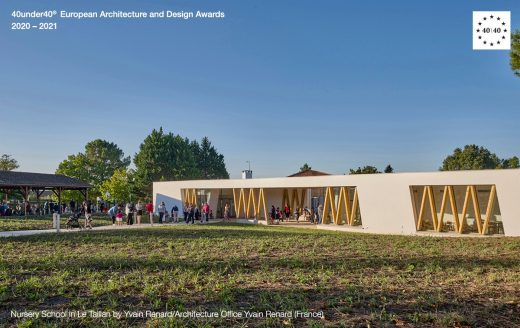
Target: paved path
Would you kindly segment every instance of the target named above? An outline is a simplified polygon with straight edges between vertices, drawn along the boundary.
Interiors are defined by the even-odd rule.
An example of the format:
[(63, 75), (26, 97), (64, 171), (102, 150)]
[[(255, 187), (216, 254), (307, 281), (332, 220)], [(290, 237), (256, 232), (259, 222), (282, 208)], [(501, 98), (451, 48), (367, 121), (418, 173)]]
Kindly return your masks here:
[[(277, 225), (271, 225), (271, 227), (301, 228), (308, 229), (313, 229), (339, 231), (347, 232), (368, 233), (363, 229), (360, 226), (354, 227), (344, 225), (340, 226), (331, 224), (321, 225), (317, 225), (306, 222), (287, 222)], [(120, 230), (135, 229), (152, 228), (185, 225), (184, 221), (180, 223), (154, 224), (152, 227), (149, 223), (138, 225), (130, 225), (114, 226), (110, 225), (94, 227), (91, 231), (101, 231)], [(477, 234), (440, 233), (429, 231), (424, 231), (416, 233), (415, 236), (438, 237), (500, 237), (503, 235), (487, 235), (485, 236)], [(45, 230), (33, 230), (11, 231), (6, 231), (0, 232), (0, 238), (5, 237), (12, 237), (32, 235), (53, 233), (57, 233), (55, 229), (49, 229)], [(84, 230), (75, 229), (69, 230), (61, 228), (60, 233), (70, 233), (84, 231)], [(208, 224), (212, 224), (222, 222), (222, 219), (215, 219), (208, 222)], [(236, 220), (237, 223), (249, 223), (253, 224), (251, 220)], [(388, 235), (388, 233), (379, 233), (382, 234)]]
[[(179, 223), (154, 224), (153, 226), (147, 223), (139, 225), (128, 225), (116, 226), (110, 225), (100, 226), (94, 227), (91, 231), (99, 231), (122, 230), (135, 229), (152, 228), (174, 226), (183, 225), (187, 225), (183, 222)], [(56, 229), (48, 229), (44, 230), (32, 230), (10, 231), (4, 231), (0, 232), (0, 237), (12, 237), (32, 235), (45, 234), (52, 233), (56, 233)], [(72, 233), (81, 231), (85, 231), (85, 229), (64, 229), (60, 229), (60, 233)], [(203, 224), (212, 224), (217, 223), (223, 221), (216, 219)], [(87, 231), (90, 231), (89, 228)]]

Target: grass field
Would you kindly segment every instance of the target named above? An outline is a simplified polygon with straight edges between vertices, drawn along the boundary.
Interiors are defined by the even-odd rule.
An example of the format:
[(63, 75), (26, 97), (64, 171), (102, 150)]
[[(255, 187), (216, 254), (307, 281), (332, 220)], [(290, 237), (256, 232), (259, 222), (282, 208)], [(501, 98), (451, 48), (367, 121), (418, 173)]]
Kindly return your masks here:
[[(0, 231), (8, 231), (31, 230), (41, 230), (52, 229), (52, 216), (47, 215), (45, 216), (30, 216), (26, 218), (24, 217), (0, 217)], [(93, 219), (93, 225), (96, 226), (112, 224), (111, 218), (106, 215), (102, 215), (94, 214)], [(71, 215), (69, 214), (63, 214), (60, 219), (61, 227), (64, 228), (67, 220)], [(83, 216), (79, 222), (84, 223), (84, 217)]]
[[(511, 327), (520, 326), (520, 238), (441, 238), (390, 236), (332, 232), (290, 228), (224, 224), (149, 228), (140, 230), (94, 231), (58, 235), (54, 234), (12, 238), (0, 240), (0, 326), (41, 327), (47, 326), (152, 327), (212, 327), (216, 326), (261, 327), (292, 326), (328, 327), (347, 326), (463, 327), (468, 326)], [(164, 319), (142, 318), (95, 318), (91, 316), (78, 319), (15, 319), (9, 314), (14, 310), (135, 311), (223, 311), (301, 311), (323, 312), (325, 319), (291, 318), (176, 318)]]

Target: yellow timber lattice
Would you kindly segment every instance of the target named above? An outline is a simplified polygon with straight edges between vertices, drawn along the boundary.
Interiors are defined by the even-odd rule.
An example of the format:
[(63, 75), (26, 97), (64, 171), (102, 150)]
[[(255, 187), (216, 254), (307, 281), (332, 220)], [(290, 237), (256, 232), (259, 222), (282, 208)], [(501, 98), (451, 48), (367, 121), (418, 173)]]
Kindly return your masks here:
[(425, 215), (429, 208), (431, 214), (433, 229), (437, 232), (441, 232), (445, 224), (444, 220), (448, 201), (450, 204), (453, 219), (454, 231), (460, 234), (464, 232), (468, 224), (466, 217), (471, 203), (473, 208), (473, 212), (475, 219), (475, 225), (479, 234), (484, 235), (488, 233), (489, 224), (492, 216), (495, 203), (496, 193), (496, 186), (492, 185), (490, 190), (484, 217), (483, 219), (478, 198), (477, 187), (474, 185), (467, 185), (461, 214), (459, 215), (454, 189), (454, 186), (444, 186), (440, 210), (438, 216), (433, 186), (423, 186), (423, 190), (418, 217), (416, 225), (416, 229), (419, 231), (424, 229)]
[(356, 186), (353, 189), (354, 192), (352, 202), (350, 200), (351, 187), (343, 186), (345, 187), (339, 187), (339, 194), (337, 202), (336, 204), (335, 197), (334, 187), (327, 187), (326, 189), (323, 207), (323, 214), (322, 223), (328, 223), (329, 215), (332, 219), (332, 222), (337, 225), (345, 224), (353, 226), (357, 224), (361, 220), (356, 220), (359, 208), (359, 200)]
[(233, 189), (233, 193), (235, 212), (237, 218), (254, 218), (260, 220), (263, 216), (267, 221), (268, 215), (267, 210), (265, 202), (264, 189), (262, 188), (257, 189), (253, 188), (242, 188), (238, 189)]
[(292, 211), (295, 207), (303, 209), (303, 207), (304, 209), (305, 199), (307, 195), (307, 189), (303, 188), (305, 189), (301, 189), (300, 194), (298, 193), (298, 189), (293, 189), (291, 193), (289, 193), (289, 189), (284, 189), (283, 192), (282, 206), (288, 205)]
[(184, 203), (195, 204), (196, 204), (197, 200), (197, 190), (195, 189), (184, 189), (183, 192), (183, 199)]

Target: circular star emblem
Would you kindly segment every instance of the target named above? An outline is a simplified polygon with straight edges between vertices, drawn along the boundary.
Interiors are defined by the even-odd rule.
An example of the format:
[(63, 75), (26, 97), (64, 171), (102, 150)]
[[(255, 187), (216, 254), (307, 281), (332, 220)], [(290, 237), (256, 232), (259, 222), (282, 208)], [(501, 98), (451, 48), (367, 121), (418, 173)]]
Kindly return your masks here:
[(485, 45), (489, 45), (491, 48), (495, 45), (500, 44), (500, 40), (506, 39), (505, 35), (510, 31), (505, 27), (506, 23), (503, 18), (499, 16), (489, 15), (482, 18), (478, 23), (478, 27), (475, 31), (477, 35), (480, 42)]

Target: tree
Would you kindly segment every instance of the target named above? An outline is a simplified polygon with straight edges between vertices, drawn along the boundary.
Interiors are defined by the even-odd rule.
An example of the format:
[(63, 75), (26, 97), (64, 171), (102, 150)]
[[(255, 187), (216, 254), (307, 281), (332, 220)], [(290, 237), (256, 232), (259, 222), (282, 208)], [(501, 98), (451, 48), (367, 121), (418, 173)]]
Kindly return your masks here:
[(55, 173), (61, 174), (79, 179), (90, 183), (93, 187), (89, 194), (93, 197), (101, 195), (100, 190), (101, 185), (107, 180), (112, 177), (115, 171), (121, 169), (126, 169), (130, 163), (130, 157), (124, 157), (123, 151), (114, 143), (99, 139), (96, 139), (86, 144), (84, 153), (79, 153), (75, 155), (69, 155), (68, 158), (60, 163)]
[(509, 168), (520, 168), (520, 161), (518, 157), (517, 156), (513, 156), (512, 158), (507, 159), (503, 159), (501, 163), (501, 167), (506, 169)]
[(520, 31), (516, 30), (511, 36), (511, 41), (510, 62), (511, 68), (515, 74), (519, 77), (520, 77)]
[(17, 160), (11, 157), (11, 155), (3, 154), (0, 158), (0, 170), (7, 171), (11, 171), (17, 169), (19, 166)]
[(355, 171), (354, 169), (350, 169), (350, 173), (348, 174), (372, 174), (381, 173), (376, 167), (372, 166), (365, 166), (363, 167), (358, 167)]
[(165, 134), (162, 127), (158, 130), (154, 130), (148, 135), (140, 146), (139, 152), (134, 157), (134, 163), (136, 167), (136, 187), (140, 189), (142, 194), (150, 194), (153, 181), (181, 180), (194, 179), (225, 179), (230, 178), (226, 168), (223, 155), (218, 153), (207, 137), (203, 138), (200, 143), (195, 140), (190, 142), (189, 138), (183, 138), (170, 132), (171, 133)]
[(501, 159), (494, 153), (492, 153), (486, 148), (472, 144), (464, 146), (464, 149), (456, 148), (453, 153), (453, 154), (446, 157), (440, 170), (444, 171), (465, 170), (497, 169), (502, 168), (514, 168), (519, 167), (519, 162), (517, 156), (507, 159)]
[(306, 162), (301, 168), (300, 166), (300, 172), (303, 172), (308, 171), (312, 169), (311, 165), (310, 167)]
[(198, 170), (193, 152), (191, 148), (188, 140), (172, 133), (164, 134), (162, 127), (158, 130), (153, 129), (140, 146), (139, 151), (134, 157), (134, 163), (136, 167), (136, 183), (141, 192), (151, 194), (152, 181), (181, 180), (196, 178), (198, 175)]
[(109, 180), (104, 181), (100, 188), (101, 193), (104, 195), (108, 192), (110, 195), (111, 200), (122, 202), (123, 201), (125, 202), (130, 200), (132, 195), (133, 188), (131, 182), (131, 173), (125, 169), (117, 169)]
[(191, 148), (193, 152), (197, 164), (198, 172), (198, 179), (229, 179), (229, 174), (226, 168), (223, 155), (218, 153), (207, 137), (204, 137), (199, 145), (197, 141), (193, 141), (191, 144)]
[(389, 164), (385, 167), (384, 172), (385, 173), (393, 173), (394, 171), (393, 167)]

